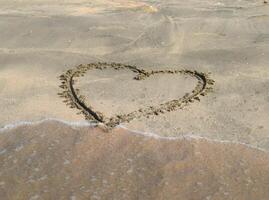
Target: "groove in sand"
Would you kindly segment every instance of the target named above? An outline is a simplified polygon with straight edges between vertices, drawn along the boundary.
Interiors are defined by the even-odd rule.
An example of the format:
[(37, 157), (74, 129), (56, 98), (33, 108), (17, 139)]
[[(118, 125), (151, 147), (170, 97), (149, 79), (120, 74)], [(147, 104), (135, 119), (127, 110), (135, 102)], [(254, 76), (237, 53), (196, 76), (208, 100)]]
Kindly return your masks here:
[[(215, 81), (209, 78), (208, 74), (200, 72), (188, 70), (167, 70), (147, 71), (139, 68), (135, 66), (118, 63), (110, 63), (100, 62), (98, 63), (82, 64), (74, 68), (69, 70), (63, 74), (59, 77), (62, 82), (63, 83), (59, 86), (64, 90), (60, 93), (57, 94), (65, 99), (63, 102), (70, 106), (71, 108), (75, 108), (79, 109), (81, 114), (84, 114), (86, 120), (91, 120), (100, 123), (102, 123), (108, 127), (114, 127), (123, 122), (129, 122), (135, 118), (139, 118), (144, 116), (147, 117), (151, 115), (156, 115), (176, 110), (176, 109), (184, 107), (195, 100), (200, 101), (200, 96), (205, 96), (208, 92), (212, 91), (212, 86)], [(79, 94), (79, 89), (74, 88), (74, 84), (77, 78), (84, 75), (87, 71), (94, 69), (104, 70), (108, 68), (109, 67), (115, 70), (128, 69), (135, 73), (134, 79), (138, 81), (143, 80), (153, 75), (160, 74), (173, 74), (177, 75), (184, 74), (197, 79), (198, 81), (196, 87), (192, 90), (191, 94), (186, 93), (182, 98), (171, 100), (161, 104), (157, 106), (149, 106), (145, 108), (141, 108), (136, 111), (127, 114), (117, 115), (113, 117), (109, 118), (105, 117), (101, 112), (95, 111), (93, 107), (85, 102), (85, 97)]]

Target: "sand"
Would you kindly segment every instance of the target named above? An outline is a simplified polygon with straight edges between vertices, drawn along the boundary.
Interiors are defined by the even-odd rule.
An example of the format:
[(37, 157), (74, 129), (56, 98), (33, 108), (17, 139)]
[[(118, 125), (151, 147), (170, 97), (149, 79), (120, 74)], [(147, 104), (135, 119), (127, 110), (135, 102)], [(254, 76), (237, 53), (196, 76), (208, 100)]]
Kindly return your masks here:
[[(68, 108), (57, 95), (60, 82), (56, 77), (77, 65), (95, 62), (117, 62), (134, 65), (149, 70), (176, 69), (186, 69), (212, 73), (212, 77), (216, 82), (214, 86), (214, 93), (184, 109), (155, 117), (145, 118), (140, 118), (124, 125), (130, 129), (151, 132), (164, 136), (171, 136), (194, 135), (222, 141), (224, 140), (241, 142), (268, 150), (269, 146), (268, 127), (269, 112), (268, 75), (267, 67), (269, 63), (268, 54), (268, 14), (269, 6), (261, 1), (193, 1), (184, 2), (171, 0), (167, 1), (112, 1), (107, 5), (108, 1), (55, 1), (12, 1), (0, 1), (1, 6), (0, 11), (1, 16), (0, 30), (0, 89), (1, 109), (0, 126), (20, 121), (32, 121), (50, 118), (79, 121), (83, 120), (84, 116), (76, 114), (73, 109)], [(136, 95), (144, 96), (142, 91), (132, 91), (126, 88), (127, 92), (108, 95), (111, 88), (101, 88), (98, 93), (107, 97), (103, 108), (116, 108), (112, 113), (110, 109), (103, 110), (110, 116), (118, 111), (124, 112), (127, 108), (118, 109), (122, 105), (126, 105), (126, 99), (134, 100), (129, 109), (141, 105), (160, 102), (168, 98), (180, 95), (193, 86), (192, 79), (188, 79), (184, 82), (180, 79), (171, 80), (168, 76), (156, 78), (147, 84), (148, 91), (154, 91), (157, 97), (152, 99), (150, 94), (137, 101)], [(85, 88), (84, 95), (91, 94), (87, 79), (81, 79), (80, 88)], [(153, 7), (156, 12), (147, 12), (143, 9), (145, 5)], [(97, 74), (95, 81), (101, 78), (104, 74)], [(177, 87), (178, 82), (189, 86)], [(115, 83), (115, 77), (111, 77), (111, 84)], [(84, 10), (78, 16), (78, 10)], [(91, 9), (96, 11), (87, 13)], [(155, 87), (157, 83), (159, 90)]]
[[(171, 0), (91, 0), (35, 0), (0, 0), (0, 128), (24, 121), (35, 124), (9, 129), (1, 129), (0, 138), (0, 197), (5, 199), (111, 199), (144, 199), (240, 199), (269, 199), (268, 159), (269, 141), (269, 70), (269, 4), (262, 1), (250, 0), (191, 0), (187, 1)], [(45, 119), (55, 119), (84, 124), (88, 122), (83, 115), (68, 107), (57, 94), (61, 92), (59, 76), (78, 65), (97, 62), (115, 62), (136, 66), (147, 71), (168, 70), (195, 70), (205, 73), (211, 72), (210, 77), (214, 80), (213, 91), (197, 101), (183, 108), (162, 114), (138, 117), (124, 123), (109, 132), (105, 132), (98, 128), (74, 127)], [(87, 104), (104, 113), (107, 117), (129, 113), (142, 107), (155, 106), (167, 101), (179, 98), (194, 88), (198, 81), (191, 77), (163, 75), (150, 77), (143, 82), (134, 82), (130, 72), (105, 70), (88, 72), (77, 80), (76, 85), (87, 99)], [(147, 135), (157, 135), (164, 139), (156, 139), (134, 134), (135, 129)], [(43, 119), (43, 123), (33, 123)], [(201, 139), (181, 139), (193, 137)], [(167, 140), (172, 137), (180, 139)]]
[[(75, 108), (79, 113), (84, 115), (86, 120), (94, 121), (95, 123), (99, 123), (108, 127), (109, 128), (113, 128), (121, 124), (143, 117), (150, 117), (154, 115), (164, 114), (168, 112), (172, 112), (176, 110), (182, 109), (195, 101), (200, 101), (201, 98), (207, 95), (207, 93), (212, 92), (214, 80), (210, 79), (208, 74), (200, 72), (188, 70), (145, 70), (132, 65), (126, 65), (119, 63), (99, 63), (82, 64), (72, 69), (68, 70), (63, 74), (58, 77), (62, 82), (59, 87), (63, 90), (58, 93), (59, 97), (63, 98), (63, 102), (70, 108)], [(170, 76), (170, 80), (175, 80), (174, 78), (182, 77), (195, 79), (197, 83), (187, 92), (182, 91), (182, 94), (177, 97), (172, 98), (168, 95), (162, 94), (162, 99), (158, 95), (156, 99), (156, 89), (159, 92), (161, 87), (165, 89), (161, 91), (166, 91), (166, 86), (157, 78), (168, 76)], [(95, 83), (97, 82), (97, 85), (89, 85), (91, 89), (92, 93), (86, 96), (80, 93), (80, 89), (84, 94), (85, 89), (76, 86), (76, 82), (88, 72), (97, 71), (103, 74), (106, 70), (110, 74), (116, 74), (117, 76), (116, 80), (113, 85), (112, 80), (116, 78), (111, 77), (95, 79), (87, 77), (85, 79)], [(131, 102), (127, 95), (125, 99), (125, 103), (121, 103), (121, 106), (115, 106), (119, 102), (111, 100), (110, 96), (116, 96), (119, 94), (128, 94), (129, 90), (134, 96)], [(105, 105), (101, 111), (95, 103), (105, 104), (102, 99), (109, 99), (112, 106), (107, 108)], [(152, 100), (148, 102), (147, 101), (139, 104), (139, 99), (142, 99), (147, 96), (158, 101), (154, 104)], [(99, 81), (104, 79), (110, 82), (106, 85), (102, 85)], [(110, 90), (109, 94), (103, 91), (100, 95), (100, 89), (103, 90), (103, 88)], [(143, 91), (140, 95), (144, 95), (142, 98), (135, 94), (135, 91), (140, 92)], [(176, 89), (183, 84), (177, 81)], [(108, 110), (114, 114), (108, 117), (107, 112)], [(155, 91), (149, 91), (153, 84), (155, 88)], [(126, 74), (130, 73), (133, 75), (128, 77), (126, 82)], [(157, 79), (160, 84), (154, 84), (154, 79)], [(132, 105), (132, 101), (137, 101), (136, 106)], [(98, 91), (94, 91), (95, 87)], [(90, 105), (88, 102), (90, 97)], [(95, 96), (95, 100), (91, 98)], [(174, 86), (172, 82), (171, 87)], [(109, 97), (106, 98), (104, 94)], [(164, 97), (165, 100), (161, 101)], [(176, 95), (177, 91), (174, 92)]]
[(178, 139), (163, 139), (142, 135), (119, 128), (107, 133), (99, 128), (90, 127), (72, 126), (55, 121), (46, 121), (30, 125), (24, 125), (1, 131), (0, 138), (0, 172), (0, 193), (1, 199), (77, 199), (113, 199), (117, 200), (138, 199), (150, 199), (154, 200), (161, 199), (185, 199), (200, 200), (204, 199), (233, 200), (254, 199), (265, 200), (269, 199), (269, 153), (238, 144), (214, 142), (203, 139), (182, 138)]

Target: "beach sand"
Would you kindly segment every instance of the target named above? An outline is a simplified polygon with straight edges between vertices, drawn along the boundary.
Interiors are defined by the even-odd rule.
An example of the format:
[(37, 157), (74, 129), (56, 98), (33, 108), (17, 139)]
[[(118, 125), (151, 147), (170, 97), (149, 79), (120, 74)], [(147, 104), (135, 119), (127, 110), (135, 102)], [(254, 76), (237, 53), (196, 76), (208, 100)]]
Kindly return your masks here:
[[(133, 130), (152, 132), (164, 136), (194, 135), (222, 141), (240, 142), (269, 150), (268, 123), (269, 116), (268, 71), (269, 60), (268, 19), (269, 6), (261, 1), (199, 1), (193, 0), (185, 2), (171, 0), (165, 1), (90, 1), (54, 1), (44, 0), (36, 1), (0, 0), (0, 30), (0, 95), (1, 105), (0, 126), (20, 121), (34, 121), (49, 118), (56, 118), (71, 121), (83, 121), (85, 116), (76, 114), (76, 110), (67, 108), (58, 96), (60, 80), (58, 76), (80, 64), (95, 62), (116, 62), (135, 65), (146, 70), (177, 69), (196, 70), (200, 72), (212, 72), (211, 76), (215, 81), (214, 92), (183, 109), (161, 115), (136, 119), (123, 125)], [(124, 82), (130, 83), (129, 75), (125, 76), (121, 72), (115, 76), (111, 73), (96, 74), (91, 85), (87, 79), (80, 79), (79, 86), (87, 97), (87, 101), (99, 108), (108, 116), (136, 110), (147, 105), (161, 103), (173, 97), (178, 97), (190, 89), (195, 83), (193, 79), (180, 77), (174, 79), (169, 76), (157, 76), (149, 80), (145, 91), (134, 84), (132, 88), (128, 88)], [(106, 75), (108, 78), (106, 83), (93, 84)], [(149, 12), (144, 7), (151, 7), (155, 12)], [(87, 72), (86, 77), (93, 78), (93, 74)], [(103, 84), (105, 86), (113, 86), (114, 90), (109, 87), (99, 87)], [(116, 77), (123, 77), (118, 83)], [(114, 95), (107, 95), (114, 91)], [(94, 90), (95, 96), (91, 95)]]
[[(173, 0), (60, 0), (0, 0), (0, 178), (0, 200), (67, 199), (73, 200), (88, 199), (140, 199), (247, 200), (269, 200), (269, 91), (269, 4), (255, 0), (191, 0), (187, 1)], [(212, 92), (184, 108), (162, 114), (138, 117), (107, 132), (104, 128), (77, 126), (79, 124), (89, 124), (78, 110), (69, 108), (57, 94), (62, 91), (59, 76), (81, 64), (98, 62), (114, 62), (132, 65), (147, 71), (156, 70), (195, 70), (206, 73), (211, 72), (210, 76), (215, 82)], [(190, 76), (155, 75), (142, 81), (134, 81), (132, 72), (108, 70), (97, 71), (93, 70), (87, 72), (84, 77), (79, 77), (75, 85), (86, 98), (87, 104), (100, 111), (107, 117), (126, 114), (147, 106), (155, 106), (176, 98), (180, 98), (195, 87), (197, 80)], [(62, 121), (68, 121), (74, 125), (68, 125)], [(29, 125), (15, 126), (24, 122)]]
[(203, 139), (188, 138), (172, 139), (146, 136), (119, 128), (114, 129), (111, 133), (96, 127), (84, 126), (73, 126), (52, 120), (42, 122), (30, 125), (23, 125), (1, 131), (0, 136), (0, 193), (1, 199), (73, 199), (113, 199), (117, 200), (138, 199), (167, 199), (172, 200), (177, 199), (208, 200), (212, 199), (225, 200), (235, 200), (252, 199), (267, 200), (269, 196), (268, 186), (269, 182), (269, 154), (265, 152), (239, 144), (214, 142)]

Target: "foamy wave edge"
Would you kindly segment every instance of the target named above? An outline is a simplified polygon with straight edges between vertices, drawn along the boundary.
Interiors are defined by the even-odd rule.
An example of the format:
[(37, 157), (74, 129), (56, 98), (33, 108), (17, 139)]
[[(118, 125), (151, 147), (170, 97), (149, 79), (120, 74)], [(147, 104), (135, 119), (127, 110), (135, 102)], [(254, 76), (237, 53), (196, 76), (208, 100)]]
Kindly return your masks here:
[[(227, 140), (223, 140), (213, 139), (205, 137), (200, 136), (196, 136), (188, 134), (183, 135), (175, 137), (169, 136), (161, 136), (155, 133), (149, 132), (144, 132), (130, 129), (122, 125), (119, 125), (115, 128), (119, 129), (123, 129), (126, 130), (131, 134), (135, 134), (156, 139), (169, 140), (204, 140), (208, 142), (217, 143), (222, 143), (231, 144), (242, 145), (252, 149), (258, 150), (263, 152), (268, 153), (269, 151), (265, 149), (251, 145), (241, 142), (236, 142)], [(14, 123), (8, 124), (1, 128), (0, 129), (0, 133), (4, 131), (22, 126), (27, 125), (37, 125), (45, 122), (52, 121), (59, 122), (72, 127), (95, 127), (99, 124), (96, 123), (83, 120), (84, 121), (70, 121), (54, 118), (47, 118), (42, 120), (34, 121), (18, 121)]]
[(0, 128), (0, 132), (4, 132), (3, 131), (19, 127), (19, 126), (30, 125), (36, 125), (49, 121), (54, 121), (62, 123), (68, 125), (72, 127), (93, 127), (97, 125), (96, 123), (85, 121), (70, 121), (54, 118), (45, 118), (45, 119), (34, 121), (18, 121), (14, 123), (8, 124)]

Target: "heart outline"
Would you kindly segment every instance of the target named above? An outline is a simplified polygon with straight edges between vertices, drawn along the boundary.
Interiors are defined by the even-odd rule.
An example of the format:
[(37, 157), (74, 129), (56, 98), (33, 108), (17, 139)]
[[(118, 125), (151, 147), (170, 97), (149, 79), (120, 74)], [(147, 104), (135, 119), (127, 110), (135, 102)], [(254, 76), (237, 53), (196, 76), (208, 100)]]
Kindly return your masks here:
[[(214, 88), (210, 86), (214, 84), (214, 80), (210, 79), (208, 74), (200, 72), (188, 70), (156, 70), (148, 71), (144, 70), (132, 65), (128, 65), (119, 63), (113, 63), (100, 62), (96, 63), (91, 63), (85, 65), (81, 64), (72, 69), (67, 70), (64, 74), (60, 75), (59, 78), (62, 81), (60, 87), (63, 91), (57, 94), (61, 97), (66, 98), (62, 101), (72, 108), (76, 108), (80, 110), (79, 114), (84, 114), (86, 120), (89, 120), (104, 124), (108, 127), (112, 128), (123, 122), (128, 122), (136, 118), (139, 118), (143, 116), (157, 115), (163, 113), (173, 111), (176, 109), (182, 108), (195, 100), (200, 101), (200, 96), (204, 96)], [(137, 74), (134, 79), (138, 80), (142, 80), (156, 74), (183, 74), (188, 75), (197, 79), (198, 81), (196, 86), (191, 92), (192, 94), (187, 93), (182, 97), (178, 99), (168, 101), (164, 103), (160, 104), (156, 106), (148, 106), (142, 109), (142, 108), (127, 114), (122, 114), (110, 117), (110, 118), (105, 117), (105, 115), (98, 111), (96, 111), (89, 105), (84, 101), (85, 97), (79, 94), (79, 89), (74, 88), (75, 78), (79, 78), (80, 76), (84, 76), (85, 73), (90, 70), (95, 69), (103, 70), (109, 67), (115, 70), (128, 69)]]

